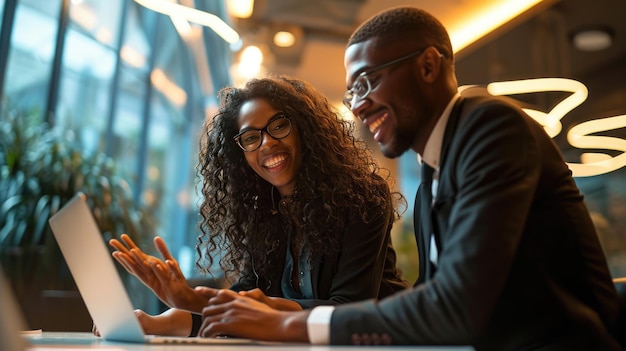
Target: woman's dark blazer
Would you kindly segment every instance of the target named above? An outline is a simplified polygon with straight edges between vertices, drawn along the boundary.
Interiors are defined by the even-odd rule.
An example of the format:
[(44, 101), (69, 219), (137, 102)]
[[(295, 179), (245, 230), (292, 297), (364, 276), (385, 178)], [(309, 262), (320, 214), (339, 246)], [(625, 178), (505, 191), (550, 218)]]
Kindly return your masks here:
[[(487, 96), (461, 98), (457, 113), (451, 115), (445, 133), (436, 199), (431, 214), (435, 233), (440, 236), (441, 246), (436, 270), (430, 269), (431, 276), (423, 274), (415, 287), (378, 302), (371, 301), (353, 306), (338, 306), (331, 317), (331, 344), (347, 344), (367, 340), (382, 340), (396, 344), (464, 344), (487, 350), (539, 349), (544, 350), (618, 350), (612, 335), (618, 309), (618, 300), (598, 238), (583, 199), (560, 152), (541, 126), (515, 106), (501, 99)], [(428, 264), (428, 251), (422, 248), (419, 263), (423, 272)], [(415, 218), (415, 225), (418, 229), (421, 218)]]
[[(361, 219), (351, 221), (345, 230), (338, 230), (337, 233), (343, 236), (338, 254), (324, 255), (314, 260), (311, 273), (314, 299), (292, 299), (306, 309), (321, 305), (334, 305), (376, 298), (382, 298), (409, 287), (408, 283), (401, 278), (401, 274), (396, 267), (396, 254), (391, 242), (391, 231), (394, 219), (391, 197), (385, 207), (377, 210), (372, 207), (368, 213), (373, 214), (366, 222)], [(260, 277), (257, 287), (256, 277), (245, 278), (230, 288), (236, 291), (252, 289), (258, 287), (268, 296), (284, 297), (280, 286), (284, 267), (284, 260), (287, 248), (284, 244), (273, 254), (277, 256), (274, 262), (279, 262), (268, 277)], [(390, 189), (385, 189), (388, 197)]]

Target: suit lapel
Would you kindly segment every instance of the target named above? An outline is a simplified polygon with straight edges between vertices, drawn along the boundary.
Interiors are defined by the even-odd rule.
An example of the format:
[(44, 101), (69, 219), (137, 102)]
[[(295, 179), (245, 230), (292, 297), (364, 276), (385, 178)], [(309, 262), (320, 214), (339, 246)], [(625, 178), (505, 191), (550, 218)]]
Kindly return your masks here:
[[(458, 126), (460, 119), (463, 106), (466, 99), (461, 96), (456, 102), (451, 112), (444, 134), (440, 159), (439, 171), (440, 171), (438, 187), (445, 186), (441, 181), (442, 180), (441, 173), (445, 168), (448, 152)], [(431, 211), (430, 215), (432, 231), (439, 246), (439, 250), (443, 251), (443, 243), (440, 231), (438, 227), (436, 218), (433, 218), (435, 213)]]
[[(425, 215), (426, 212), (421, 209), (419, 200), (421, 195), (420, 191), (430, 191), (430, 189), (424, 189), (421, 185), (416, 195), (414, 207), (414, 228), (416, 240), (418, 246), (419, 264), (419, 274), (418, 279), (415, 285), (422, 283), (429, 279), (432, 274), (430, 258), (430, 233), (426, 233), (421, 229), (420, 220), (430, 220), (431, 224), (430, 227), (441, 246), (440, 249), (443, 247), (441, 241), (438, 237), (439, 235), (436, 223), (432, 217), (432, 211), (428, 211), (429, 215)], [(449, 147), (459, 121), (463, 104), (466, 99), (461, 96), (456, 102), (452, 110), (447, 124), (442, 143), (440, 170), (443, 169)]]
[(454, 106), (452, 110), (444, 133), (444, 137), (442, 143), (442, 148), (441, 152), (439, 169), (441, 170), (445, 163), (447, 154), (452, 138), (456, 131), (460, 118), (463, 105), (465, 101), (465, 98), (461, 96), (457, 101)]

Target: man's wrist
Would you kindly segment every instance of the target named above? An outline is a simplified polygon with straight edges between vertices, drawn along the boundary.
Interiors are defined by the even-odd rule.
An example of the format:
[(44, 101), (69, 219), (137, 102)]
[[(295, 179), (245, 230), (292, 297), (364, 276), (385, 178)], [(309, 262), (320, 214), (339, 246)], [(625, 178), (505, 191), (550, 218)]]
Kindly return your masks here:
[(320, 345), (330, 344), (330, 322), (332, 314), (334, 310), (334, 306), (319, 306), (314, 308), (313, 308), (307, 318), (307, 328), (308, 340), (311, 344)]
[(287, 336), (287, 340), (286, 338), (285, 341), (299, 342), (305, 343), (309, 342), (307, 331), (307, 320), (310, 311), (305, 311), (295, 312), (278, 312), (285, 315), (283, 335)]

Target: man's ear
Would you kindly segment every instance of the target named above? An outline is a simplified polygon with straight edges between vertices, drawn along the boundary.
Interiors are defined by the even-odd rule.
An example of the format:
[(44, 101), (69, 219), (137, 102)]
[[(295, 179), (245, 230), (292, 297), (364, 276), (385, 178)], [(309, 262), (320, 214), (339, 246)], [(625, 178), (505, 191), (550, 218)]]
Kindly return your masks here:
[(436, 81), (441, 73), (443, 61), (443, 56), (434, 46), (429, 46), (423, 53), (420, 58), (421, 63), (420, 72), (424, 81), (428, 83), (432, 83)]

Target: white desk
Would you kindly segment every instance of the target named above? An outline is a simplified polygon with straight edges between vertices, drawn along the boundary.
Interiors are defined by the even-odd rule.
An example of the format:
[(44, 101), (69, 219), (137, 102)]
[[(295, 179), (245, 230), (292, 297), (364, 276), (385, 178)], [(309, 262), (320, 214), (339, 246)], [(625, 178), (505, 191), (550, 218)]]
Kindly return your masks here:
[[(90, 333), (79, 333), (45, 332), (40, 335), (26, 336), (30, 344), (28, 351), (76, 351), (98, 349), (105, 351), (191, 351), (195, 350), (228, 351), (260, 351), (264, 350), (281, 351), (352, 351), (357, 347), (351, 346), (316, 346), (296, 344), (266, 345), (211, 345), (207, 344), (201, 345), (182, 344), (178, 345), (169, 344), (157, 345), (108, 342), (94, 336)], [(366, 346), (367, 351), (394, 351), (403, 350), (426, 351), (473, 351), (472, 347), (429, 347), (423, 346), (401, 347), (397, 346), (381, 347)]]

